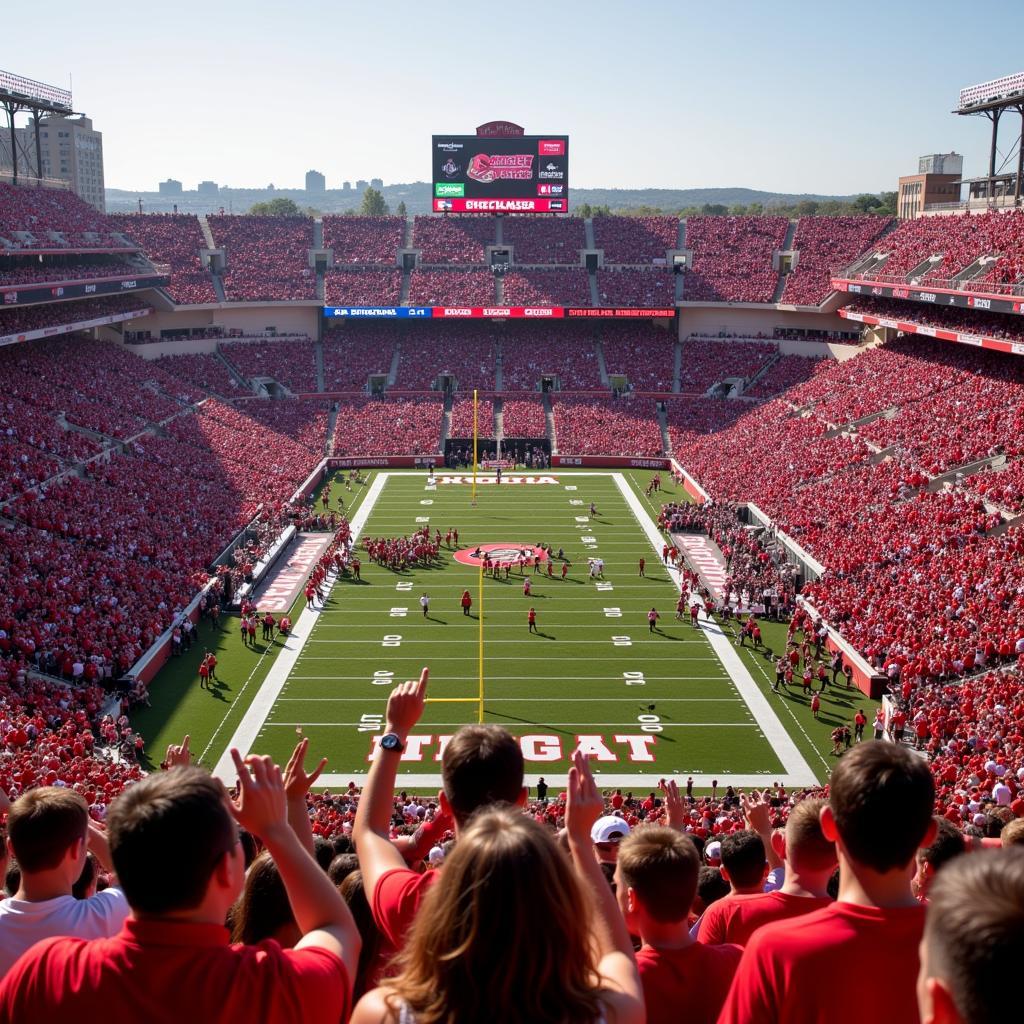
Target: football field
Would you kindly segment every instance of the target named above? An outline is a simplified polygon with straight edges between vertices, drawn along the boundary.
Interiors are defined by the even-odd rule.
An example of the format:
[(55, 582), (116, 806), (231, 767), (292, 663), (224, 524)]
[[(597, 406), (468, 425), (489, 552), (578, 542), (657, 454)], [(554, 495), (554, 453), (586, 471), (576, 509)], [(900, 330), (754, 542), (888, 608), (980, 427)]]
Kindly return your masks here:
[[(439, 471), (432, 487), (425, 471), (376, 472), (351, 523), (358, 539), (410, 535), (420, 526), (459, 532), (459, 544), (442, 548), (441, 564), (396, 572), (363, 559), (362, 580), (338, 579), (323, 606), (304, 610), (217, 762), (217, 774), (232, 777), (227, 747), (269, 753), (284, 764), (299, 734), (310, 737), (312, 753), (330, 759), (324, 786), (362, 780), (382, 731), (386, 698), (395, 682), (417, 678), (423, 665), (431, 670), (426, 713), (403, 755), (399, 782), (412, 788), (438, 785), (441, 750), (459, 725), (479, 721), (502, 724), (521, 739), (528, 779), (562, 780), (577, 746), (590, 754), (602, 784), (645, 787), (667, 776), (694, 777), (695, 784), (812, 784), (817, 777), (734, 647), (731, 637), (702, 616), (699, 629), (675, 618), (679, 589), (676, 571), (663, 564), (654, 508), (625, 473), (609, 471), (506, 474), (503, 484), (480, 482), (474, 508), (469, 475)], [(476, 548), (493, 550), (494, 557), (547, 544), (571, 563), (565, 580), (556, 556), (552, 574), (530, 572), (532, 595), (523, 593), (524, 573), (516, 566), (508, 579), (481, 576)], [(603, 559), (603, 578), (590, 579), (587, 558)], [(459, 601), (468, 588), (474, 601), (469, 617)], [(535, 608), (537, 633), (528, 632), (528, 608)], [(652, 633), (646, 616), (653, 606), (660, 616)], [(420, 607), (423, 594), (430, 596), (427, 616)], [(646, 577), (639, 576), (639, 558), (646, 559)]]

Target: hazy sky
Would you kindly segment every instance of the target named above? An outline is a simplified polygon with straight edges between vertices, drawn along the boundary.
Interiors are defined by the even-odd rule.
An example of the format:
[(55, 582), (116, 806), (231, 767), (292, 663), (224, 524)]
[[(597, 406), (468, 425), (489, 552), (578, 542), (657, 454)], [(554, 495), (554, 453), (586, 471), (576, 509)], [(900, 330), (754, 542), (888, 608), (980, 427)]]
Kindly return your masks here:
[[(434, 132), (469, 132), (488, 119), (511, 119), (532, 132), (571, 135), (571, 185), (582, 187), (747, 187), (783, 192), (845, 193), (894, 189), (900, 173), (916, 173), (918, 155), (954, 149), (966, 155), (965, 172), (983, 173), (988, 153), (987, 121), (951, 116), (959, 88), (1023, 69), (1021, 0), (989, 18), (961, 0), (867, 0), (668, 2), (662, 0), (463, 3), (433, 0), (370, 3), (244, 0), (145, 2), (48, 0), (44, 22), (32, 4), (13, 4), (4, 14), (3, 69), (62, 86), (73, 78), (75, 108), (88, 114), (104, 134), (106, 186), (150, 190), (169, 175), (191, 188), (204, 177), (232, 186), (301, 187), (306, 169), (320, 169), (333, 189), (344, 179), (379, 177), (390, 183), (429, 178), (429, 136)], [(1010, 150), (1021, 126), (1010, 116), (1000, 148)]]

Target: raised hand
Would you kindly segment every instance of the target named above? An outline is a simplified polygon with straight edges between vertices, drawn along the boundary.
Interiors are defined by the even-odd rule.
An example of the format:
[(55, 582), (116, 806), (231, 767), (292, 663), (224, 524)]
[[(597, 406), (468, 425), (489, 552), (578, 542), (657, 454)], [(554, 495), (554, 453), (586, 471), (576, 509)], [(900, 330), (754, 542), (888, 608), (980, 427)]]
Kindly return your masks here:
[(425, 666), (418, 681), (408, 681), (396, 687), (389, 697), (386, 714), (386, 732), (396, 733), (404, 740), (420, 720), (424, 709), (426, 689), (429, 677), (429, 669)]
[(231, 804), (233, 814), (238, 823), (250, 832), (264, 839), (266, 833), (287, 825), (285, 789), (280, 767), (268, 756), (250, 756), (243, 760), (237, 749), (232, 748), (230, 752), (238, 773), (238, 795)]
[(666, 811), (666, 822), (668, 826), (682, 831), (686, 818), (683, 799), (680, 795), (677, 783), (673, 778), (667, 781), (663, 780), (660, 786), (664, 799)]
[(304, 761), (309, 745), (309, 738), (303, 738), (296, 746), (286, 766), (283, 777), (284, 788), (288, 799), (303, 799), (317, 780), (327, 764), (327, 757), (322, 758), (312, 773), (307, 774), (304, 767)]
[(597, 787), (585, 756), (578, 749), (573, 756), (573, 765), (569, 772), (568, 781), (565, 818), (566, 826), (570, 839), (582, 843), (589, 843), (593, 825), (602, 814), (604, 807), (604, 801)]
[(169, 744), (167, 748), (165, 757), (162, 767), (165, 769), (170, 769), (177, 766), (188, 766), (191, 762), (191, 755), (189, 747), (191, 737), (187, 734), (181, 744)]

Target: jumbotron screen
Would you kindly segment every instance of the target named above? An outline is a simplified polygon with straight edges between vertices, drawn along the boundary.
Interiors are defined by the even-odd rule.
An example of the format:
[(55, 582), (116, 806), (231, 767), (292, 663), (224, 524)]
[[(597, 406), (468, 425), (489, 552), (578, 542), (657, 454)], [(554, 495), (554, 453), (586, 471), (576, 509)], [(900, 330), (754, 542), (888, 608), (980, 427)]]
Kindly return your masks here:
[(568, 211), (568, 135), (502, 137), (494, 138), (463, 135), (433, 135), (432, 140), (433, 212), (498, 213), (564, 213)]

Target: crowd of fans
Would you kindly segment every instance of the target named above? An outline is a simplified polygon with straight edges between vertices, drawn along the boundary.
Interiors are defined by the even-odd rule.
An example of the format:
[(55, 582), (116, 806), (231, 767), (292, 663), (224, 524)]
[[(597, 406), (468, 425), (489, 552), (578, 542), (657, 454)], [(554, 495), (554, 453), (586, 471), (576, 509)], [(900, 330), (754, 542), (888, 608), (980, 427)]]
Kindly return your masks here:
[(866, 250), (892, 223), (891, 217), (857, 216), (800, 217), (792, 246), (800, 253), (796, 267), (788, 274), (781, 302), (802, 305), (819, 305), (832, 290), (830, 284), (831, 277), (844, 268), (855, 258)]
[(662, 456), (664, 447), (653, 400), (639, 397), (609, 398), (592, 398), (559, 396), (551, 400), (559, 455), (587, 455), (628, 453), (643, 457)]
[(640, 270), (630, 267), (613, 267), (597, 271), (597, 287), (601, 305), (611, 307), (624, 306), (658, 308), (673, 308), (675, 301), (676, 277), (669, 270), (653, 269)]
[(250, 341), (223, 344), (218, 349), (244, 379), (249, 380), (260, 377), (269, 377), (288, 388), (293, 394), (309, 393), (318, 391), (315, 349), (315, 343), (310, 338), (294, 338), (285, 340)]
[(350, 264), (379, 264), (395, 266), (399, 249), (403, 246), (405, 229), (405, 218), (393, 216), (374, 217), (325, 215), (323, 219), (323, 248), (332, 250), (335, 265)]
[(73, 257), (49, 257), (44, 261), (26, 258), (0, 266), (0, 287), (5, 286), (49, 282), (87, 281), (128, 277), (139, 274), (139, 269), (125, 262), (108, 259), (98, 259), (79, 254)]
[(502, 242), (513, 248), (513, 260), (519, 265), (542, 264), (580, 265), (580, 251), (586, 248), (586, 234), (584, 221), (576, 217), (540, 217), (524, 215), (520, 216), (504, 216), (502, 226)]
[(243, 387), (216, 353), (203, 353), (201, 354), (181, 354), (164, 356), (154, 361), (154, 365), (158, 366), (170, 375), (186, 382), (201, 391), (214, 393), (224, 397), (234, 397), (244, 393)]
[(810, 379), (817, 363), (815, 359), (802, 356), (784, 355), (775, 360), (763, 375), (759, 377), (753, 385), (744, 389), (744, 397), (769, 398), (783, 393)]
[(199, 252), (208, 247), (197, 216), (184, 214), (120, 214), (109, 216), (109, 220), (126, 236), (135, 240), (151, 260), (171, 266), (171, 280), (168, 292), (177, 304), (211, 303), (218, 301), (210, 271), (203, 267)]
[(325, 299), (328, 305), (349, 306), (399, 306), (402, 284), (402, 273), (398, 268), (378, 269), (335, 269), (326, 272), (324, 277)]
[(0, 182), (0, 234), (7, 249), (58, 250), (75, 248), (137, 250), (138, 246), (118, 236), (119, 226), (104, 214), (99, 212), (70, 190), (20, 187)]
[(223, 276), (225, 292), (229, 301), (267, 301), (312, 300), (316, 298), (316, 276), (309, 264), (309, 253), (313, 246), (313, 222), (311, 218), (243, 215), (211, 215), (208, 221), (216, 246), (225, 250), (226, 269)]
[(964, 333), (976, 337), (984, 337), (1017, 343), (1024, 343), (1024, 326), (1019, 315), (985, 312), (946, 306), (936, 307), (921, 303), (912, 303), (877, 298), (873, 299), (858, 299), (844, 307), (852, 312), (940, 329)]
[(673, 386), (675, 338), (671, 330), (664, 330), (646, 323), (603, 325), (600, 338), (607, 375), (625, 375), (631, 388), (638, 391), (671, 392)]
[(573, 330), (566, 323), (548, 327), (533, 323), (529, 332), (522, 332), (502, 343), (502, 382), (504, 391), (539, 391), (542, 376), (557, 377), (563, 390), (597, 390), (602, 388), (598, 363), (594, 343), (594, 332), (586, 327)]
[(149, 303), (142, 297), (130, 295), (114, 295), (105, 297), (0, 309), (0, 337), (65, 326), (70, 331), (73, 325), (136, 311), (149, 310)]
[(496, 294), (495, 277), (491, 271), (483, 269), (431, 270), (422, 269), (413, 272), (410, 277), (409, 304), (413, 306), (439, 306), (452, 305), (475, 306), (492, 306), (496, 304)]
[(595, 246), (604, 252), (604, 264), (651, 264), (657, 261), (665, 261), (667, 251), (677, 248), (679, 229), (678, 218), (662, 216), (595, 216), (592, 220)]
[(690, 337), (682, 345), (682, 355), (680, 367), (680, 389), (685, 392), (703, 393), (714, 384), (730, 378), (750, 379), (775, 356), (777, 350), (775, 345), (769, 343), (745, 341), (720, 341), (704, 340)]
[(340, 391), (365, 392), (370, 375), (387, 375), (390, 371), (395, 345), (404, 335), (394, 324), (361, 324), (354, 328), (347, 325), (334, 323), (328, 325), (323, 336), (322, 353), (325, 391), (330, 392)]
[(417, 216), (414, 221), (413, 238), (413, 248), (420, 250), (420, 259), (423, 264), (485, 264), (485, 246), (496, 243), (496, 221), (492, 217), (472, 215), (460, 216), (447, 215), (443, 217)]
[(436, 453), (439, 447), (443, 404), (439, 397), (416, 399), (344, 399), (339, 401), (333, 443), (333, 454), (338, 456), (351, 455), (375, 456), (380, 455), (418, 455)]
[(470, 323), (459, 323), (453, 328), (442, 324), (421, 324), (411, 324), (409, 330), (401, 332), (401, 352), (397, 375), (397, 388), (407, 390), (427, 390), (433, 388), (440, 375), (453, 375), (459, 388), (464, 391), (474, 389), (494, 391), (496, 368), (495, 364), (496, 340), (500, 333), (488, 327)]
[(734, 217), (688, 217), (686, 229), (686, 248), (692, 251), (692, 264), (685, 276), (683, 298), (688, 301), (710, 301), (771, 303), (778, 281), (778, 271), (772, 267), (773, 254), (783, 247), (789, 223), (784, 217), (760, 216), (738, 216)]
[(544, 406), (539, 398), (520, 398), (502, 397), (502, 411), (503, 433), (505, 437), (512, 437), (534, 439), (544, 438), (547, 433), (547, 424)]
[(513, 270), (503, 276), (504, 304), (510, 306), (591, 306), (589, 277), (583, 269), (547, 270)]
[[(469, 438), (473, 437), (474, 417), (474, 405), (472, 397), (456, 397), (452, 404), (451, 421), (449, 432), (449, 438)], [(491, 398), (478, 397), (477, 420), (478, 434), (480, 438), (495, 438), (494, 404)]]

